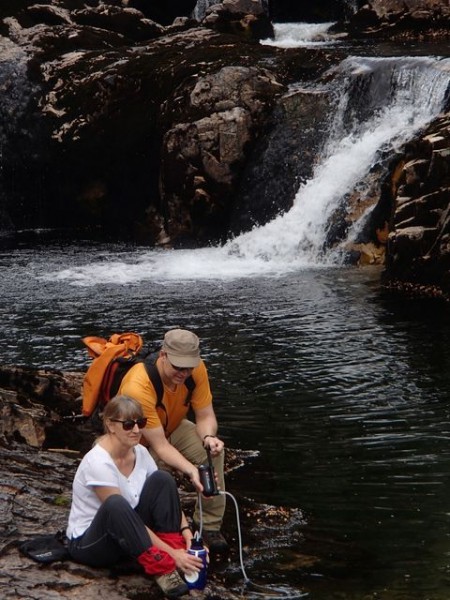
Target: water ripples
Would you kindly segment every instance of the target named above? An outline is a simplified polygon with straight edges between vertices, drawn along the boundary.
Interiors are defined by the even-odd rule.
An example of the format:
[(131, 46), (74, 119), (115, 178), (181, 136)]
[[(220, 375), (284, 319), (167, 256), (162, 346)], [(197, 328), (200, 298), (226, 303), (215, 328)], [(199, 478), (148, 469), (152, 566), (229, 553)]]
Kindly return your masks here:
[[(338, 269), (305, 270), (275, 278), (259, 278), (225, 281), (142, 281), (129, 285), (103, 283), (93, 287), (71, 286), (66, 281), (44, 280), (41, 275), (75, 265), (88, 264), (91, 251), (80, 248), (54, 251), (19, 251), (0, 254), (0, 315), (9, 343), (0, 347), (3, 363), (71, 370), (84, 369), (90, 361), (80, 339), (86, 334), (107, 335), (115, 331), (136, 330), (149, 342), (159, 342), (166, 328), (180, 326), (195, 329), (202, 339), (202, 353), (208, 365), (222, 435), (229, 446), (252, 451), (251, 472), (233, 472), (229, 483), (257, 501), (299, 507), (306, 516), (307, 524), (300, 529), (305, 541), (300, 551), (321, 557), (314, 570), (318, 579), (337, 568), (330, 556), (338, 553), (341, 562), (368, 566), (378, 583), (402, 589), (403, 574), (414, 561), (412, 572), (421, 577), (417, 595), (410, 594), (407, 600), (424, 600), (420, 590), (434, 589), (433, 577), (444, 568), (450, 548), (446, 533), (450, 524), (448, 473), (450, 469), (450, 319), (436, 310), (422, 312), (387, 303), (378, 292), (379, 272)], [(311, 584), (315, 600), (331, 600), (330, 587), (323, 591)], [(418, 558), (417, 551), (427, 546), (431, 559)], [(110, 255), (97, 258), (107, 263)]]

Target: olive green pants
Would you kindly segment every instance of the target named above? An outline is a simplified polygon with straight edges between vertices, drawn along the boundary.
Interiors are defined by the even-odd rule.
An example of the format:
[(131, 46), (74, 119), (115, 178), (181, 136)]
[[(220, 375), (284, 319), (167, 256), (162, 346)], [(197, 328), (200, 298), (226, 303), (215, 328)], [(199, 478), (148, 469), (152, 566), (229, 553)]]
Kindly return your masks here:
[[(198, 467), (202, 463), (207, 464), (207, 454), (199, 437), (196, 430), (195, 424), (185, 418), (169, 437), (168, 441), (188, 460)], [(206, 530), (217, 531), (221, 529), (222, 522), (225, 510), (225, 495), (221, 494), (209, 498), (201, 497), (201, 505), (203, 520), (203, 528)], [(224, 451), (219, 455), (211, 458), (217, 477), (218, 485), (221, 491), (225, 492), (224, 471)], [(158, 456), (150, 449), (152, 455), (159, 468), (170, 471), (170, 467), (160, 460)], [(200, 503), (198, 499), (197, 500), (193, 517), (196, 524), (200, 524)]]

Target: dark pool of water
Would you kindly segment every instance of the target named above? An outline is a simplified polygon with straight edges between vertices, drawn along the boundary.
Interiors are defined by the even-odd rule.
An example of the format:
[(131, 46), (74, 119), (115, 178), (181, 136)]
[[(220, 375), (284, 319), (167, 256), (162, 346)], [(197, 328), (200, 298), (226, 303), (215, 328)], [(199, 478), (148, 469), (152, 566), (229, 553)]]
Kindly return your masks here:
[[(198, 331), (209, 370), (223, 438), (229, 446), (259, 451), (251, 466), (251, 474), (236, 472), (230, 479), (229, 486), (260, 502), (300, 507), (306, 522), (300, 527), (301, 542), (256, 570), (259, 578), (270, 571), (270, 583), (283, 582), (314, 600), (447, 600), (450, 596), (450, 484), (448, 474), (450, 470), (450, 315), (447, 307), (385, 297), (379, 287), (379, 271), (347, 269), (308, 269), (276, 278), (247, 278), (230, 281), (136, 282), (128, 285), (108, 284), (81, 288), (64, 281), (40, 279), (41, 275), (75, 263), (90, 264), (92, 248), (63, 248), (5, 251), (0, 254), (0, 313), (5, 342), (0, 347), (1, 363), (74, 370), (87, 368), (88, 358), (80, 340), (84, 334), (108, 335), (114, 331), (137, 330), (148, 340), (160, 340), (165, 329), (178, 325)], [(107, 250), (101, 260), (109, 261)]]

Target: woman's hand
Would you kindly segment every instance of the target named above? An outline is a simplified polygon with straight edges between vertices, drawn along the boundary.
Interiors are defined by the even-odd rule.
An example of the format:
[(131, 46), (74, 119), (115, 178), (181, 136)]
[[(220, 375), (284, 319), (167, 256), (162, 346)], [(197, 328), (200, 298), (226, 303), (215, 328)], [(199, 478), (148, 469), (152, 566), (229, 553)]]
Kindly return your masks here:
[(183, 549), (173, 549), (171, 553), (177, 567), (185, 573), (199, 572), (202, 569), (203, 565), (202, 559), (196, 556), (189, 554)]

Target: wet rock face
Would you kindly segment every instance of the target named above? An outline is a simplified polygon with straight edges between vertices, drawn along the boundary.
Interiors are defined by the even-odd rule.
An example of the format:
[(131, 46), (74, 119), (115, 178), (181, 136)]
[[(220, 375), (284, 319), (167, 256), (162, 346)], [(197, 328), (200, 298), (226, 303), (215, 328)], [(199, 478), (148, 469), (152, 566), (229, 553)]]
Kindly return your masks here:
[(438, 11), (449, 5), (441, 0), (373, 0), (369, 3), (378, 15), (384, 15), (393, 12), (411, 12), (419, 10)]
[(160, 2), (150, 2), (146, 0), (105, 0), (86, 0), (82, 2), (78, 0), (54, 0), (39, 2), (32, 0), (3, 0), (0, 7), (0, 18), (7, 16), (16, 16), (20, 19), (27, 19), (27, 15), (49, 14), (53, 13), (55, 15), (79, 10), (83, 11), (98, 10), (105, 13), (114, 8), (118, 11), (130, 9), (138, 11), (145, 17), (162, 25), (170, 25), (176, 17), (189, 16), (196, 4), (196, 0), (172, 0), (166, 3)]
[(173, 0), (170, 2), (150, 2), (147, 0), (126, 0), (126, 6), (137, 9), (143, 13), (147, 18), (166, 26), (172, 24), (176, 17), (190, 16), (196, 4), (196, 0)]
[[(17, 3), (3, 5), (0, 75), (2, 85), (0, 137), (4, 154), (0, 185), (0, 213), (3, 230), (43, 227), (61, 229), (88, 230), (93, 237), (133, 239), (151, 245), (158, 243), (204, 243), (222, 238), (227, 227), (226, 215), (243, 158), (251, 146), (282, 87), (272, 72), (256, 66), (261, 56), (274, 53), (255, 44), (258, 23), (267, 18), (259, 0), (230, 0), (219, 4), (208, 14), (209, 24), (200, 28), (191, 20), (166, 28), (139, 10), (138, 3), (116, 1), (79, 3), (68, 0), (54, 1), (50, 4)], [(191, 137), (179, 138), (184, 124), (201, 131), (199, 164), (185, 166), (182, 160), (174, 159), (164, 141), (175, 147), (175, 138), (189, 146), (181, 149), (180, 157), (190, 154)], [(236, 91), (245, 68), (250, 68), (242, 85), (242, 93)], [(178, 3), (179, 16), (192, 7)], [(193, 100), (180, 104), (179, 99), (192, 95)], [(218, 86), (222, 86), (221, 99), (216, 96)], [(212, 84), (211, 98), (205, 90)]]
[[(188, 106), (184, 114), (198, 114), (200, 118), (183, 123), (178, 123), (167, 132), (163, 140), (163, 152), (161, 172), (168, 212), (166, 230), (169, 235), (180, 238), (183, 234), (188, 235), (193, 231), (192, 223), (181, 220), (180, 204), (187, 201), (190, 215), (195, 215), (197, 226), (197, 239), (205, 241), (220, 234), (217, 228), (218, 222), (229, 219), (230, 204), (225, 200), (231, 197), (235, 189), (241, 168), (246, 158), (246, 147), (252, 140), (255, 132), (264, 120), (271, 107), (271, 100), (283, 89), (272, 74), (266, 70), (253, 67), (225, 67), (213, 74), (200, 77), (186, 97)], [(222, 219), (217, 220), (220, 215), (220, 206), (222, 211)], [(182, 188), (184, 197), (179, 196)], [(177, 178), (172, 177), (176, 172)]]
[(268, 14), (268, 8), (264, 0), (223, 0), (222, 2), (214, 3), (207, 8), (203, 18), (200, 19), (201, 24), (213, 28), (222, 33), (236, 34), (247, 38), (256, 40), (273, 37), (274, 32), (273, 27)]
[(406, 283), (429, 286), (432, 292), (450, 298), (450, 119), (448, 115), (437, 120), (417, 139), (409, 144), (401, 163), (393, 174), (392, 183), (394, 194), (386, 267), (386, 276), (391, 285)]
[(304, 89), (286, 93), (280, 99), (271, 116), (270, 127), (263, 139), (259, 140), (255, 152), (245, 166), (241, 179), (241, 183), (234, 202), (230, 222), (231, 233), (236, 235), (253, 227), (266, 224), (282, 212), (288, 211), (292, 206), (295, 196), (301, 185), (312, 176), (313, 167), (328, 127), (327, 117), (330, 105), (330, 96), (324, 92)]
[(357, 12), (349, 17), (346, 28), (354, 37), (371, 37), (393, 39), (428, 39), (450, 35), (450, 25), (449, 21), (450, 9), (448, 3), (440, 0), (375, 0), (362, 5)]
[(376, 169), (367, 176), (368, 194), (362, 198), (356, 190), (348, 202), (349, 209), (345, 217), (349, 223), (358, 219), (361, 211), (373, 206), (369, 217), (354, 243), (345, 245), (351, 263), (385, 265), (382, 277), (383, 284), (387, 289), (410, 296), (436, 298), (450, 303), (450, 118), (447, 114), (440, 117), (395, 155), (382, 170)]

